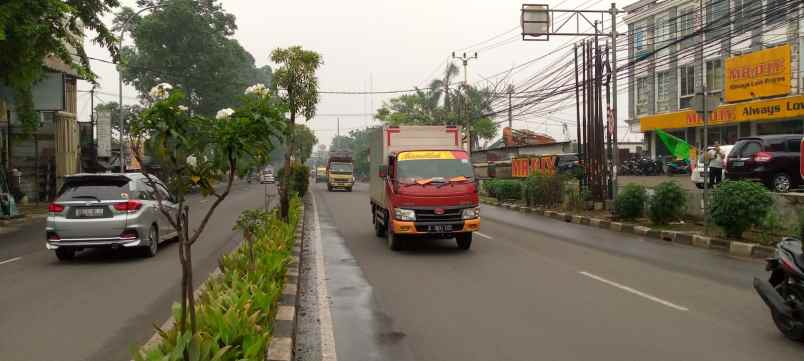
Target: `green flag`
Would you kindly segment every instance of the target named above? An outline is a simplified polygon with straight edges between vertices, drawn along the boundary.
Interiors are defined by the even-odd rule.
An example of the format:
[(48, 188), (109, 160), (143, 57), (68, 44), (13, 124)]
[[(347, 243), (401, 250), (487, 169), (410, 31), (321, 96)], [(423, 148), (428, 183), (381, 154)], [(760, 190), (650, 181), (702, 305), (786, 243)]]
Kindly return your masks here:
[(691, 146), (687, 142), (664, 131), (660, 129), (656, 129), (656, 133), (659, 138), (662, 142), (667, 148), (674, 157), (678, 159), (685, 159), (689, 160), (689, 155)]

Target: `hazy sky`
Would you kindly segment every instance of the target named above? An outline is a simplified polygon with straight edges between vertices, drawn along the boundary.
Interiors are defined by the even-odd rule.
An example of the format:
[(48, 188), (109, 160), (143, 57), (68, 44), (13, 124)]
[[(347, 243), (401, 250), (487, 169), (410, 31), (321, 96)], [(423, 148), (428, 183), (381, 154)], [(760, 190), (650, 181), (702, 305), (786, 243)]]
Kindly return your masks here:
[[(554, 37), (548, 42), (523, 42), (518, 34), (521, 0), (394, 0), (294, 1), (222, 0), (223, 8), (236, 16), (238, 28), (235, 37), (254, 57), (258, 66), (269, 64), (268, 55), (273, 48), (299, 45), (322, 54), (324, 63), (319, 72), (320, 89), (326, 91), (387, 91), (423, 87), (442, 72), (452, 51), (478, 53), (478, 59), (470, 61), (468, 76), (470, 82), (481, 81), (481, 76), (490, 76), (539, 56), (572, 40), (565, 37)], [(341, 133), (373, 124), (370, 114), (391, 96), (385, 95), (322, 95), (317, 116), (308, 122), (321, 143), (329, 145), (336, 132), (336, 121), (339, 116)], [(575, 116), (574, 105), (569, 104), (566, 111), (552, 114), (549, 119), (534, 117), (513, 122), (514, 127), (546, 132), (559, 139), (565, 139), (560, 122), (568, 122), (570, 136), (574, 137)], [(96, 102), (117, 100), (117, 74), (113, 65), (93, 62), (93, 70), (101, 77)], [(557, 1), (546, 1), (554, 8), (608, 9), (610, 1), (584, 0)], [(519, 69), (513, 82), (535, 75), (553, 59), (548, 58)], [(79, 119), (89, 119), (89, 95), (82, 92), (79, 98)], [(109, 55), (105, 50), (87, 41), (87, 50), (90, 56), (107, 59)], [(131, 87), (124, 87), (124, 103), (136, 103), (136, 91)], [(624, 107), (626, 95), (623, 91), (620, 95), (620, 124), (627, 113)], [(500, 34), (493, 40), (471, 48), (466, 48)], [(135, 0), (122, 0), (125, 5), (135, 6)], [(84, 81), (78, 89), (89, 89), (90, 85)]]

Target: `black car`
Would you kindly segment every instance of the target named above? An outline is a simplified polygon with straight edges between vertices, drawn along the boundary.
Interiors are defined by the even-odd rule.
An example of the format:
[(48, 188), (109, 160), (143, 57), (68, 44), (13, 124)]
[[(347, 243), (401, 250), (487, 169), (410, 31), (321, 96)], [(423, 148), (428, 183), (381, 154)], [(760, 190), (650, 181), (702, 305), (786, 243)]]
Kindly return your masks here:
[(572, 154), (562, 154), (556, 156), (556, 165), (555, 165), (557, 172), (562, 173), (571, 173), (579, 171), (581, 166), (580, 161), (578, 154), (570, 153)]
[(727, 157), (726, 170), (728, 179), (736, 179), (757, 180), (762, 182), (770, 189), (777, 192), (787, 192), (801, 183), (800, 167), (802, 134), (787, 134), (785, 135), (770, 135), (742, 138), (738, 140)]

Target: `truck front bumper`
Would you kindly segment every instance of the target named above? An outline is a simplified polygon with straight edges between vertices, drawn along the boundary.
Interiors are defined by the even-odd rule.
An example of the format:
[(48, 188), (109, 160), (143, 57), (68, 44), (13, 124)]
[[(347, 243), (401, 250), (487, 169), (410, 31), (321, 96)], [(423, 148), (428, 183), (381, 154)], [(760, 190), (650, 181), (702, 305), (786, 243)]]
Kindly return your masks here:
[(467, 220), (459, 222), (422, 222), (408, 221), (392, 220), (392, 228), (395, 234), (433, 234), (456, 233), (461, 233), (478, 231), (480, 227), (480, 218), (476, 218)]

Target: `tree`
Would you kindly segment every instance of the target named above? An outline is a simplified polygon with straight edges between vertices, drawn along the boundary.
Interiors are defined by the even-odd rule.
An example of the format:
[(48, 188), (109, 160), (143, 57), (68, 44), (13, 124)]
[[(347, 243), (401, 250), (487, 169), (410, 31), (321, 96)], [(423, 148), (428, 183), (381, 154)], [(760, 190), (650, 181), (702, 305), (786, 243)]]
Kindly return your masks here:
[[(180, 211), (172, 214), (165, 204), (164, 195), (157, 190), (157, 185), (149, 172), (145, 173), (163, 215), (167, 217), (179, 238), (179, 255), (182, 268), (181, 316), (178, 320), (180, 336), (189, 338), (196, 334), (195, 304), (192, 283), (192, 245), (198, 241), (215, 210), (229, 194), (236, 174), (245, 175), (245, 170), (239, 164), (248, 160), (264, 164), (273, 146), (272, 139), (283, 131), (286, 108), (264, 86), (250, 87), (240, 100), (241, 106), (234, 109), (221, 109), (214, 118), (191, 114), (184, 104), (186, 100), (185, 94), (180, 90), (169, 91), (172, 87), (167, 84), (160, 84), (148, 94), (156, 101), (135, 118), (131, 125), (131, 143), (136, 145), (134, 154), (139, 158), (140, 148), (146, 149), (159, 161), (166, 186), (175, 197)], [(194, 186), (200, 187), (203, 197), (212, 196), (214, 200), (195, 230), (189, 231), (189, 208), (185, 204), (187, 192)], [(222, 191), (214, 186), (218, 181), (225, 185)], [(185, 336), (189, 312), (189, 335)], [(190, 361), (189, 354), (185, 350), (184, 359)]]
[(122, 48), (122, 71), (124, 80), (132, 84), (142, 95), (158, 83), (166, 82), (174, 85), (188, 95), (184, 105), (189, 107), (192, 112), (212, 117), (217, 110), (235, 104), (243, 89), (253, 83), (263, 83), (270, 87), (271, 67), (256, 68), (253, 57), (232, 37), (237, 29), (234, 15), (226, 12), (216, 0), (141, 0), (140, 6), (157, 6), (146, 16), (136, 15), (133, 9), (125, 7), (116, 15), (115, 30), (119, 30), (127, 21), (135, 46)]
[(33, 131), (38, 125), (38, 117), (33, 107), (32, 86), (44, 76), (43, 62), (46, 57), (53, 56), (72, 68), (83, 78), (93, 82), (96, 76), (91, 70), (88, 58), (83, 47), (85, 29), (98, 33), (93, 41), (108, 49), (114, 59), (119, 56), (115, 38), (103, 22), (102, 18), (104, 14), (119, 5), (118, 0), (26, 0), (24, 1), (3, 1), (0, 5), (0, 82), (5, 83), (14, 93), (16, 110), (26, 130)]
[(294, 129), (294, 147), (293, 154), (295, 154), (300, 163), (304, 163), (311, 157), (313, 148), (318, 141), (317, 137), (313, 133), (307, 125), (299, 124)]
[[(95, 107), (95, 113), (104, 112), (109, 112), (111, 121), (111, 130), (119, 134), (121, 130), (120, 115), (120, 105), (116, 102), (99, 103)], [(131, 123), (143, 109), (140, 105), (123, 105), (124, 122), (126, 125)], [(117, 145), (117, 141), (113, 136), (112, 142)]]
[(288, 220), (289, 204), (289, 184), (292, 154), (295, 149), (294, 142), (296, 114), (302, 114), (307, 121), (314, 116), (316, 111), (319, 100), (317, 70), (321, 63), (321, 56), (313, 51), (305, 50), (299, 46), (294, 46), (287, 48), (278, 48), (273, 50), (270, 57), (273, 62), (280, 65), (274, 74), (274, 80), (277, 86), (284, 91), (282, 98), (289, 110), (290, 116), (286, 133), (286, 144), (289, 150), (285, 156), (284, 175), (282, 179), (281, 196), (281, 216), (283, 220)]
[(447, 112), (451, 112), (452, 108), (450, 100), (450, 95), (449, 88), (453, 80), (459, 73), (459, 68), (454, 63), (450, 62), (445, 69), (442, 79), (433, 79), (430, 84), (431, 96), (434, 100), (436, 106), (441, 96), (443, 96), (444, 110)]

